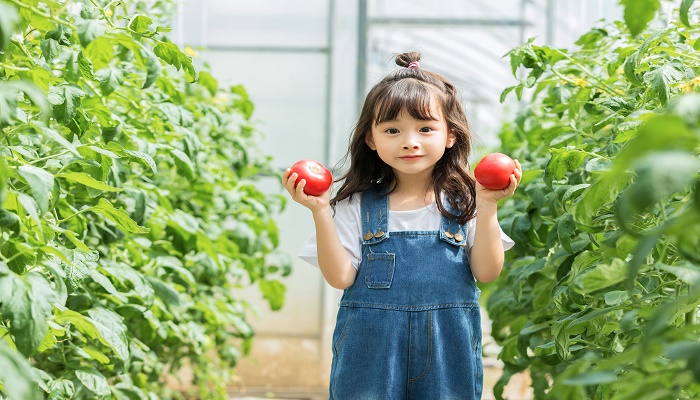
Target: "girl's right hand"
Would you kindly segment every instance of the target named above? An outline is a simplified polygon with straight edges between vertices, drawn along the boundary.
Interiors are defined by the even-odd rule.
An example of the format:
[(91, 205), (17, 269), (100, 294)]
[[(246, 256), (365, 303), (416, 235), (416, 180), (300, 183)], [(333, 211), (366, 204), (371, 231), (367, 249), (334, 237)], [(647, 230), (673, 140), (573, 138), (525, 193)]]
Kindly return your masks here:
[(287, 167), (282, 176), (282, 182), (285, 188), (289, 193), (294, 201), (310, 209), (314, 213), (320, 211), (329, 206), (331, 191), (331, 187), (324, 193), (319, 196), (311, 196), (304, 193), (303, 189), (306, 184), (306, 180), (304, 179), (300, 180), (296, 188), (294, 187), (298, 174), (296, 173), (291, 173), (291, 169)]

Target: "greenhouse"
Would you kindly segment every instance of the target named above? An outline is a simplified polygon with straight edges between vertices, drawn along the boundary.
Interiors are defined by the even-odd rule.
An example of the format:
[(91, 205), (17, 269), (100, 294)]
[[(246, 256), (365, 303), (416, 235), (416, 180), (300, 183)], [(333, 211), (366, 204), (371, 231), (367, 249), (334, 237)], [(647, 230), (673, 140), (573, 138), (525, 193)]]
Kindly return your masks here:
[(568, 399), (700, 399), (700, 4), (692, 0), (441, 0), (259, 0), (0, 0), (0, 381), (0, 400), (64, 399)]

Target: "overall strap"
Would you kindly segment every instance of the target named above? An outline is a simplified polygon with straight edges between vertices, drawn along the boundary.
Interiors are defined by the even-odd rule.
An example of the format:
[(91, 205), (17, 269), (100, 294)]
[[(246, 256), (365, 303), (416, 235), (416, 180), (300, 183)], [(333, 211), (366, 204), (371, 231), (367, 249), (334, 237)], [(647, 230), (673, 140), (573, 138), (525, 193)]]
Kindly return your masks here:
[(388, 227), (389, 207), (389, 198), (386, 187), (380, 186), (362, 192), (361, 199), (361, 213), (362, 235), (363, 244), (373, 244), (381, 242), (389, 237)]

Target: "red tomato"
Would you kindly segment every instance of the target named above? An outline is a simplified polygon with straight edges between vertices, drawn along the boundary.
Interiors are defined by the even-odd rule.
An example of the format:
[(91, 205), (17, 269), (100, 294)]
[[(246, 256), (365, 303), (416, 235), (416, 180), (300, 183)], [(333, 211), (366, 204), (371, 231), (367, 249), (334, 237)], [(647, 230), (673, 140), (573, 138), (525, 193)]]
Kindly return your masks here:
[(492, 190), (500, 190), (509, 186), (510, 182), (510, 178), (517, 166), (513, 160), (507, 155), (500, 153), (493, 153), (485, 156), (475, 167), (474, 173), (476, 180), (483, 186)]
[(300, 179), (305, 179), (306, 183), (304, 187), (304, 191), (307, 195), (318, 196), (326, 192), (331, 185), (333, 178), (331, 173), (324, 165), (317, 161), (309, 159), (305, 159), (296, 162), (291, 168), (291, 173), (297, 173), (298, 175), (295, 184), (295, 188)]

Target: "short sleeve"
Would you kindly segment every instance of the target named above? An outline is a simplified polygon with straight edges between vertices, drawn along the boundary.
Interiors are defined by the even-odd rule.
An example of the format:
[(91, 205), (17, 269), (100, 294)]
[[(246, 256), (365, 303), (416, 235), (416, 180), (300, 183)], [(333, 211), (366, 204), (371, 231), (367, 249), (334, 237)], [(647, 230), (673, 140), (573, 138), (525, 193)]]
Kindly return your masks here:
[[(475, 230), (476, 224), (476, 218), (473, 218), (467, 222), (466, 226), (468, 235), (467, 236), (467, 241), (470, 251), (474, 243)], [(502, 242), (504, 251), (511, 249), (514, 245), (514, 241), (501, 229), (499, 224), (499, 228)]]
[[(341, 243), (350, 257), (353, 266), (357, 269), (360, 263), (362, 247), (361, 240), (360, 199), (360, 194), (355, 194), (351, 198), (342, 200), (336, 204), (335, 213), (333, 217)], [(304, 245), (301, 249), (298, 255), (302, 260), (319, 268), (316, 241), (316, 233), (314, 229)]]

